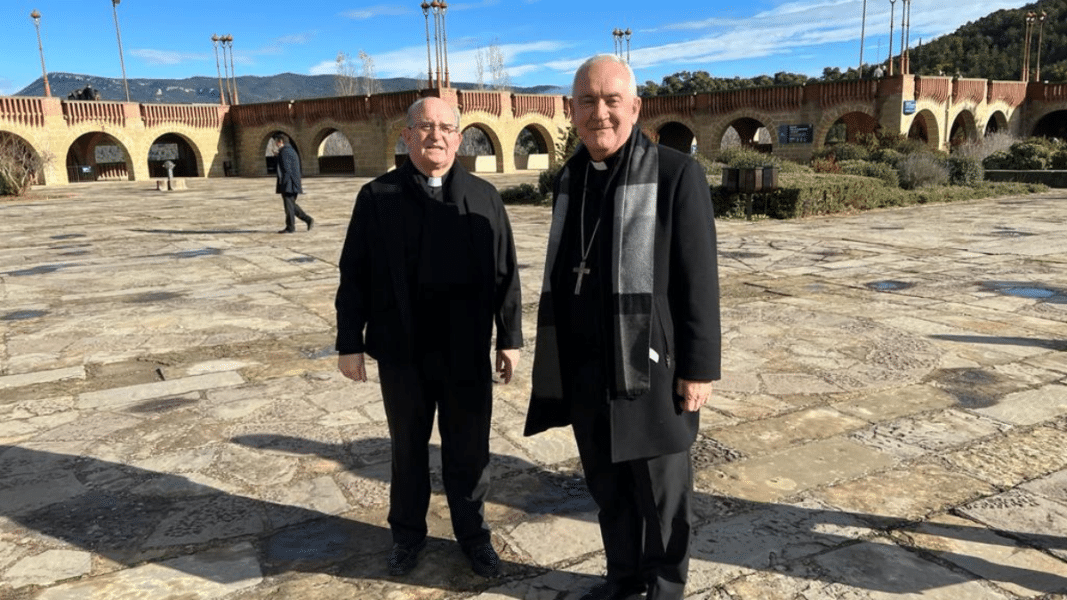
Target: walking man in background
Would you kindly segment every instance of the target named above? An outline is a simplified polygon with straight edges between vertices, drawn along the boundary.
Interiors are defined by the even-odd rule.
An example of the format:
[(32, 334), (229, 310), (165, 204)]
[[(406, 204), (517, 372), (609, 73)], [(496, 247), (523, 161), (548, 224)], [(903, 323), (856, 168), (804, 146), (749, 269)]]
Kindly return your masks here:
[(275, 145), (277, 179), (276, 192), (282, 196), (285, 213), (285, 228), (277, 233), (293, 233), (295, 229), (295, 218), (300, 218), (306, 225), (308, 231), (312, 228), (314, 221), (312, 217), (304, 212), (296, 202), (297, 195), (302, 193), (300, 157), (288, 142), (286, 134), (277, 133), (273, 138)]
[(688, 572), (693, 484), (689, 450), (698, 433), (699, 411), (712, 395), (712, 381), (720, 378), (720, 330), (715, 228), (709, 189), (703, 169), (689, 156), (652, 142), (636, 127), (641, 104), (631, 67), (614, 55), (599, 55), (580, 66), (574, 79), (571, 115), (582, 144), (564, 166), (556, 182), (553, 215), (539, 307), (532, 394), (525, 431), (528, 436), (556, 426), (572, 426), (588, 486), (599, 509), (598, 517), (607, 561), (607, 581), (586, 593), (581, 600), (682, 600)]
[(391, 575), (404, 575), (414, 568), (427, 537), (426, 517), (431, 494), (428, 449), (436, 409), (440, 433), (443, 480), (455, 536), (475, 573), (487, 578), (500, 575), (500, 562), (484, 519), (484, 504), (489, 486), (489, 438), (492, 409), (492, 365), (490, 354), (494, 323), (496, 328), (496, 369), (503, 383), (510, 383), (522, 346), (520, 284), (511, 227), (498, 191), (490, 184), (473, 176), (454, 160), (461, 138), (458, 112), (444, 100), (431, 97), (416, 101), (408, 111), (408, 124), (402, 135), (409, 149), (409, 161), (364, 186), (357, 197), (340, 261), (340, 285), (336, 296), (338, 369), (349, 379), (366, 382), (365, 353), (376, 359), (392, 445), (389, 522), (394, 542), (387, 566)]

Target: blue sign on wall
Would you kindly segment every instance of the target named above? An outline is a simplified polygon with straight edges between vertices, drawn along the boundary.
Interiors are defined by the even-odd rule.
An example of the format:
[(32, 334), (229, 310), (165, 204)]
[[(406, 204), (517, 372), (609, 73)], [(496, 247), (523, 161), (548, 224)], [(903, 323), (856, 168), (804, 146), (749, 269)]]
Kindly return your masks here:
[(908, 100), (903, 102), (903, 115), (909, 115), (914, 114), (916, 110), (916, 104), (914, 100)]

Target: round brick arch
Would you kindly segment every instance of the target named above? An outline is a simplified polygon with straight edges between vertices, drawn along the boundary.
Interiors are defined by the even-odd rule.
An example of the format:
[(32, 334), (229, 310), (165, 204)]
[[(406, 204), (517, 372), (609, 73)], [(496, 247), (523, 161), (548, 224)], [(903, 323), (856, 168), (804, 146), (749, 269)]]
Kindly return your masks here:
[(838, 122), (844, 120), (846, 127), (846, 140), (855, 142), (855, 137), (861, 133), (875, 133), (881, 126), (877, 115), (873, 113), (871, 107), (858, 104), (845, 104), (825, 112), (813, 131), (813, 149), (819, 149), (825, 146), (827, 137), (832, 127)]
[(706, 143), (698, 137), (698, 152), (714, 160), (722, 147), (722, 140), (729, 128), (733, 127), (739, 134), (743, 133), (736, 128), (738, 123), (749, 121), (757, 123), (758, 127), (752, 128), (752, 134), (755, 135), (759, 128), (766, 128), (771, 135), (771, 142), (772, 150), (775, 145), (774, 133), (777, 129), (777, 120), (769, 114), (753, 111), (736, 111), (716, 120), (710, 129), (710, 135)]
[[(504, 169), (503, 158), (504, 154), (503, 145), (500, 136), (495, 128), (484, 119), (472, 119), (461, 124), (461, 133), (473, 127), (485, 134), (493, 148), (495, 160), (495, 172), (502, 173)], [(514, 146), (512, 146), (512, 153), (514, 150)]]
[[(147, 167), (147, 148), (140, 160), (135, 160), (131, 150), (134, 146), (131, 140), (122, 136), (118, 136), (113, 133), (90, 128), (88, 130), (81, 130), (64, 144), (64, 152), (62, 162), (69, 178), (72, 172), (71, 167), (88, 166), (93, 167), (96, 177), (100, 176), (98, 165), (95, 158), (95, 149), (102, 145), (114, 145), (122, 152), (127, 181), (135, 181), (136, 164), (143, 164)], [(70, 164), (73, 157), (75, 164)], [(80, 181), (76, 178), (72, 181)]]
[(953, 117), (949, 135), (949, 142), (951, 146), (961, 145), (965, 143), (979, 141), (979, 136), (976, 118), (970, 110), (964, 109), (957, 112), (955, 116)]
[[(6, 144), (9, 141), (24, 150), (28, 150), (31, 155), (36, 159), (44, 162), (45, 156), (28, 140), (22, 136), (11, 131), (0, 129), (0, 143)], [(49, 183), (47, 170), (43, 169), (37, 173), (36, 180), (36, 185), (46, 185)]]
[(1003, 111), (998, 110), (994, 110), (987, 119), (983, 128), (983, 136), (987, 136), (996, 133), (1001, 132), (1008, 133), (1009, 121)]
[[(183, 134), (176, 131), (167, 131), (155, 137), (150, 143), (146, 154), (150, 155), (152, 147), (159, 143), (177, 143), (179, 147), (179, 157), (186, 153), (193, 159), (192, 171), (185, 169), (185, 165), (179, 163), (180, 169), (175, 170), (175, 176), (184, 177), (197, 177), (206, 176), (207, 169), (201, 152), (194, 140)], [(149, 177), (165, 176), (165, 173), (157, 174), (152, 173), (150, 156), (146, 156), (146, 161), (149, 167)]]

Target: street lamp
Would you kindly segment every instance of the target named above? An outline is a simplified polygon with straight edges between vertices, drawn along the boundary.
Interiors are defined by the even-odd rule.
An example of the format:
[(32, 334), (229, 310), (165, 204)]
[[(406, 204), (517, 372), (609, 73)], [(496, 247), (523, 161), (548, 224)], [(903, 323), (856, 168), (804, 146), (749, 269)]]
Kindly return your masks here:
[(113, 10), (120, 57), (120, 63), (122, 71), (126, 98), (126, 102), (130, 102), (130, 96), (124, 63), (123, 51), (119, 23), (117, 15), (117, 7), (121, 0), (111, 0), (113, 5)]
[(1047, 12), (1042, 11), (1038, 18), (1039, 26), (1038, 30), (1039, 32), (1037, 52), (1037, 61), (1035, 73), (1035, 81), (1040, 82), (1041, 80), (1041, 55), (1043, 32), (1043, 24), (1047, 16)]
[(45, 94), (46, 98), (51, 96), (50, 86), (46, 70), (40, 31), (40, 23), (41, 15), (35, 8), (30, 14), (35, 24), (36, 29), (42, 68), (42, 73), (44, 84)]
[(1028, 12), (1025, 16), (1026, 29), (1025, 27), (1024, 49), (1022, 81), (1025, 82), (1029, 81), (1030, 67), (1030, 56), (1033, 25), (1036, 19), (1036, 14), (1033, 12)]
[(863, 79), (863, 58), (864, 52), (865, 30), (866, 11), (867, 5), (867, 0), (863, 0), (863, 6), (861, 24), (861, 39), (859, 57), (859, 77)]
[(220, 38), (223, 43), (224, 49), (228, 47), (229, 49), (230, 61), (230, 76), (232, 84), (231, 100), (234, 105), (238, 105), (239, 103), (238, 89), (236, 83), (236, 74), (234, 60), (234, 55), (232, 47), (233, 41), (233, 35), (227, 34), (221, 38)]
[(448, 6), (446, 0), (439, 0), (439, 8), (441, 16), (442, 40), (442, 53), (444, 58), (445, 76), (445, 87), (450, 89), (450, 78), (448, 64), (447, 36), (446, 21), (446, 14)]
[(427, 75), (428, 89), (432, 89), (433, 85), (433, 74), (430, 50), (430, 41), (428, 19), (431, 5), (425, 0), (423, 0), (420, 7), (423, 11), (426, 29), (427, 59)]
[(628, 64), (630, 61), (630, 39), (632, 34), (632, 30), (628, 27), (624, 32), (626, 39), (626, 60)]
[(893, 60), (892, 56), (893, 52), (893, 29), (895, 17), (895, 4), (896, 0), (889, 0), (891, 5), (891, 17), (889, 39), (888, 71), (889, 76), (893, 76)]
[(218, 44), (221, 38), (217, 34), (213, 34), (211, 38), (213, 45), (216, 61), (217, 73), (219, 85), (220, 104), (224, 105), (226, 104), (222, 84), (222, 79), (221, 70), (219, 65), (218, 48)]

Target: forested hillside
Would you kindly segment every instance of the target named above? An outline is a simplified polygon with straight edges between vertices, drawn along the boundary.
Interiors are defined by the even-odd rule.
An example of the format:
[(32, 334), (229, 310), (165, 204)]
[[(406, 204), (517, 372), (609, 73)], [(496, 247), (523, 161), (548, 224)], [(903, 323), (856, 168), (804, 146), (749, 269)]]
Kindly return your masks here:
[[(1026, 30), (1026, 14), (1030, 12), (1040, 15), (1043, 10), (1046, 14), (1043, 24), (1037, 21), (1033, 23), (1030, 60), (1032, 81), (1039, 62), (1038, 51), (1040, 46), (1040, 79), (1055, 82), (1067, 82), (1067, 0), (1042, 0), (1018, 9), (997, 11), (961, 27), (957, 31), (933, 40), (925, 41), (910, 50), (909, 55), (912, 73), (920, 75), (944, 75), (997, 80), (1021, 80)], [(814, 81), (832, 81), (858, 78), (861, 74), (853, 66), (844, 71), (837, 67), (825, 67), (820, 78), (786, 72), (747, 78), (716, 78), (706, 71), (684, 71), (665, 76), (659, 84), (648, 80), (640, 90), (643, 96), (686, 94), (777, 85), (794, 85)], [(871, 77), (879, 64), (865, 65), (863, 77)]]

